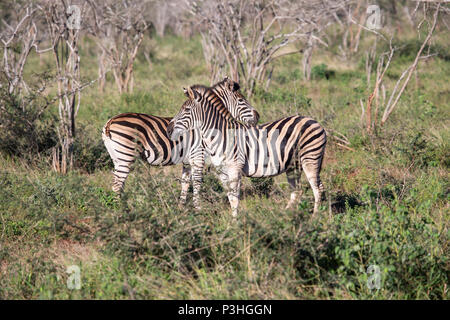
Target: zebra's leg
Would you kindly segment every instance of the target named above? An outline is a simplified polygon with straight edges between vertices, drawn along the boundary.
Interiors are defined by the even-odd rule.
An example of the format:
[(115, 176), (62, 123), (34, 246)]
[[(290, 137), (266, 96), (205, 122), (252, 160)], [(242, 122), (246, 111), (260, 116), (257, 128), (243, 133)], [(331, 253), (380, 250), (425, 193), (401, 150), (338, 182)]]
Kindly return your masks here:
[(313, 214), (317, 213), (320, 205), (322, 192), (324, 188), (322, 183), (320, 179), (320, 165), (317, 164), (319, 163), (311, 163), (307, 162), (309, 163), (303, 163), (302, 165), (303, 171), (304, 171), (308, 181), (313, 191), (314, 197), (314, 207)]
[(188, 191), (190, 183), (191, 169), (188, 165), (184, 164), (183, 165), (181, 179), (181, 192), (180, 199), (179, 201), (180, 205), (184, 205), (186, 203)]
[(222, 171), (219, 175), (221, 181), (227, 192), (227, 196), (232, 210), (232, 216), (236, 218), (238, 214), (238, 210), (240, 195), (241, 177), (240, 170), (227, 170), (227, 172)]
[(130, 172), (130, 169), (132, 162), (128, 163), (129, 162), (118, 161), (114, 163), (114, 169), (113, 174), (114, 176), (112, 189), (115, 193), (120, 194), (124, 188), (125, 182)]
[(228, 198), (232, 209), (232, 216), (235, 217), (238, 215), (238, 209), (240, 196), (241, 176), (238, 172), (237, 174), (233, 175), (231, 175), (231, 179), (229, 183), (229, 188), (230, 190), (228, 194)]
[(126, 180), (129, 174), (131, 165), (135, 160), (135, 154), (129, 154), (127, 150), (123, 150), (121, 155), (115, 148), (117, 145), (115, 146), (113, 141), (109, 137), (103, 136), (104, 143), (110, 156), (113, 161), (114, 167), (113, 174), (114, 178), (113, 179), (112, 189), (118, 196), (122, 192)]
[(193, 185), (193, 200), (194, 206), (197, 210), (201, 210), (201, 206), (200, 193), (203, 175), (204, 163), (204, 158), (203, 156), (196, 159), (191, 164), (191, 177)]
[(285, 209), (289, 209), (299, 201), (302, 195), (302, 192), (300, 183), (301, 173), (301, 168), (298, 161), (295, 161), (295, 164), (290, 168), (286, 171), (287, 180), (290, 186), (291, 191), (290, 198), (290, 199)]

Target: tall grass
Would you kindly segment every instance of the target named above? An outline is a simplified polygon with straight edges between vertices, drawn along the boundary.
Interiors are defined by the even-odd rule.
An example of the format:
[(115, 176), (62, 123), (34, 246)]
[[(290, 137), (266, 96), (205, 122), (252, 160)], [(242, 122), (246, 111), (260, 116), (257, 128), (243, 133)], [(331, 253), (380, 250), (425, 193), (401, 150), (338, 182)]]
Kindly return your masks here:
[[(340, 65), (333, 56), (325, 52), (314, 56), (314, 80), (308, 83), (301, 80), (299, 57), (289, 56), (277, 62), (269, 91), (258, 88), (251, 102), (260, 111), (262, 123), (296, 113), (314, 117), (328, 129), (339, 132), (348, 138), (350, 150), (340, 148), (330, 136), (322, 177), (327, 193), (318, 216), (312, 217), (312, 192), (305, 181), (302, 201), (292, 210), (283, 210), (290, 194), (284, 175), (272, 179), (244, 180), (240, 214), (237, 220), (232, 219), (226, 195), (212, 172), (206, 175), (203, 187), (203, 211), (194, 211), (190, 200), (185, 208), (178, 207), (180, 167), (150, 167), (141, 161), (137, 162), (127, 182), (123, 196), (119, 201), (111, 191), (111, 161), (101, 141), (101, 128), (109, 117), (121, 112), (142, 112), (164, 116), (175, 115), (185, 98), (181, 87), (196, 83), (209, 84), (198, 38), (190, 41), (170, 36), (157, 41), (151, 68), (141, 56), (136, 63), (135, 93), (118, 95), (111, 78), (104, 94), (100, 95), (95, 86), (84, 90), (78, 121), (76, 152), (76, 170), (63, 177), (51, 172), (45, 158), (31, 163), (20, 157), (2, 154), (0, 160), (0, 299), (362, 299), (448, 299), (449, 231), (449, 147), (448, 143), (449, 85), (446, 79), (450, 66), (447, 58), (438, 56), (419, 69), (418, 87), (410, 86), (386, 126), (373, 137), (365, 136), (361, 127), (359, 99), (367, 97), (366, 79), (357, 57), (345, 65)], [(67, 287), (67, 266), (78, 265), (81, 271), (81, 290), (72, 290)], [(94, 74), (95, 60), (87, 47), (82, 53), (82, 61), (91, 68), (85, 75)], [(368, 284), (373, 278), (369, 266), (376, 266), (380, 272), (380, 287), (371, 289)], [(393, 71), (400, 70), (405, 60), (393, 61)]]

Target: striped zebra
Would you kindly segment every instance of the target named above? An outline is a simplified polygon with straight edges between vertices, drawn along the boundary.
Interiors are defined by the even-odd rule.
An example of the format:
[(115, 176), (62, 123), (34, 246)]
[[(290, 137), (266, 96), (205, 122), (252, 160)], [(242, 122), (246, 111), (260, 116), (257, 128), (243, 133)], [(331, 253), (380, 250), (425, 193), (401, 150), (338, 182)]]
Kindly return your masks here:
[[(167, 135), (167, 127), (171, 118), (161, 117), (139, 113), (124, 113), (116, 116), (107, 121), (102, 131), (102, 138), (114, 164), (114, 177), (112, 189), (118, 194), (123, 190), (125, 182), (130, 172), (131, 166), (139, 155), (152, 166), (165, 166), (183, 163), (181, 183), (181, 191), (180, 200), (181, 204), (185, 204), (191, 178), (193, 182), (194, 204), (198, 209), (200, 207), (199, 194), (202, 178), (202, 174), (206, 155), (201, 140), (195, 140), (193, 134), (186, 134), (184, 140), (173, 142)], [(238, 84), (227, 77), (210, 88), (205, 87), (205, 90), (212, 90), (236, 119), (251, 126), (257, 125), (259, 114), (242, 95)]]
[(326, 133), (322, 126), (316, 121), (310, 118), (297, 115), (253, 127), (236, 122), (213, 90), (204, 90), (203, 86), (195, 85), (188, 89), (189, 98), (183, 105), (180, 111), (170, 122), (168, 128), (168, 133), (171, 139), (175, 141), (184, 136), (187, 130), (197, 129), (196, 134), (200, 134), (206, 149), (211, 156), (211, 161), (218, 169), (220, 178), (227, 191), (228, 198), (232, 208), (233, 217), (237, 215), (241, 180), (241, 176), (254, 177), (270, 177), (286, 172), (291, 191), (291, 196), (287, 208), (291, 207), (298, 199), (300, 195), (300, 176), (303, 169), (314, 194), (314, 214), (318, 211), (323, 190), (323, 186), (320, 180), (320, 173), (326, 145)]

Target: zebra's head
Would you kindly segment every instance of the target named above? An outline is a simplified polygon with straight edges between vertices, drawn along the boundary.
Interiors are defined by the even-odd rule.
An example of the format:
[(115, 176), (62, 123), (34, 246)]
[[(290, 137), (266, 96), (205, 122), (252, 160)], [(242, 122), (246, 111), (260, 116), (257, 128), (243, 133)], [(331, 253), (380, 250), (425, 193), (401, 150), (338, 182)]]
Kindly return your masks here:
[(184, 102), (179, 112), (169, 123), (167, 129), (167, 133), (171, 140), (175, 141), (179, 139), (181, 135), (190, 130), (196, 128), (196, 124), (201, 122), (203, 113), (201, 109), (201, 97), (200, 93), (196, 90), (189, 87), (188, 89), (184, 89), (189, 98), (188, 100)]
[(250, 104), (239, 91), (240, 88), (238, 83), (225, 76), (225, 79), (210, 87), (199, 85), (194, 85), (187, 88), (183, 88), (185, 95), (189, 98), (182, 106), (180, 111), (170, 122), (167, 129), (168, 134), (172, 140), (177, 140), (185, 132), (192, 129), (199, 128), (203, 122), (204, 113), (201, 109), (205, 99), (212, 99), (215, 103), (219, 103), (231, 117), (249, 126), (256, 126), (259, 119), (259, 114)]
[(240, 91), (240, 87), (239, 83), (232, 80), (226, 77), (221, 81), (212, 86), (212, 89), (221, 100), (235, 119), (247, 125), (252, 126), (256, 126), (259, 120), (259, 113), (253, 107), (245, 98)]

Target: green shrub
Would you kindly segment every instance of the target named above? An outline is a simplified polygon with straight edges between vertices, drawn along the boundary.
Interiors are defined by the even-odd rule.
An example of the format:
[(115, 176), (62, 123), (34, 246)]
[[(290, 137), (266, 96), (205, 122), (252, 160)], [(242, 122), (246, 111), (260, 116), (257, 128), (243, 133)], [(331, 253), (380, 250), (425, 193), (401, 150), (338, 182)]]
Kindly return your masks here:
[[(399, 56), (404, 58), (410, 60), (414, 59), (416, 55), (423, 43), (423, 39), (413, 38), (412, 39), (398, 40), (393, 45), (397, 48), (396, 52)], [(430, 52), (437, 53), (437, 56), (441, 59), (448, 61), (450, 60), (450, 54), (448, 53), (448, 49), (444, 48), (440, 43), (431, 44), (429, 48)], [(425, 51), (429, 50), (425, 46)], [(386, 46), (386, 50), (388, 50), (387, 45)]]
[(450, 149), (447, 143), (443, 141), (441, 142), (436, 142), (428, 138), (424, 137), (422, 132), (418, 132), (413, 135), (405, 138), (397, 142), (394, 146), (395, 150), (399, 151), (408, 162), (413, 162), (416, 166), (421, 167), (435, 166), (442, 165), (448, 168), (450, 163), (449, 161)]
[(77, 130), (77, 135), (74, 144), (74, 149), (75, 167), (76, 167), (91, 173), (98, 169), (109, 169), (113, 168), (113, 163), (102, 140), (101, 131), (89, 125), (80, 124)]
[(335, 76), (335, 71), (333, 70), (328, 69), (327, 65), (322, 63), (323, 64), (316, 65), (312, 67), (311, 72), (311, 78), (316, 80), (321, 79), (325, 79), (329, 80), (331, 78)]
[(263, 196), (268, 197), (272, 191), (274, 186), (274, 182), (272, 177), (266, 178), (262, 177), (264, 178), (251, 178), (251, 183), (253, 191), (253, 193), (259, 196)]
[(35, 77), (42, 77), (31, 88), (29, 93), (21, 95), (9, 92), (7, 83), (5, 78), (0, 75), (0, 152), (16, 156), (29, 157), (33, 157), (33, 154), (43, 152), (56, 145), (57, 136), (56, 131), (56, 119), (51, 113), (46, 110), (49, 103), (37, 90), (40, 84), (48, 79), (49, 74), (35, 75)]

